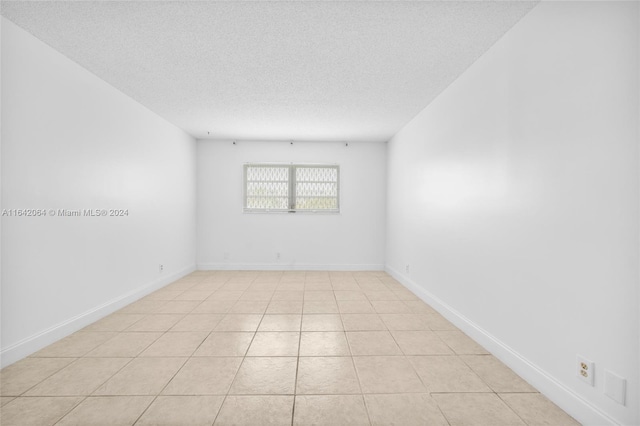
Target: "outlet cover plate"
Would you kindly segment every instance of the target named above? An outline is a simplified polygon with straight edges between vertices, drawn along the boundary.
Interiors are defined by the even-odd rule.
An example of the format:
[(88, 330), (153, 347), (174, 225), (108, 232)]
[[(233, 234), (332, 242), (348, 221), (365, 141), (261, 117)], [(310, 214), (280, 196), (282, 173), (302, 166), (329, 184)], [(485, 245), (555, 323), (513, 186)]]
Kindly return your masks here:
[(576, 366), (576, 373), (578, 378), (582, 381), (590, 386), (594, 386), (594, 376), (595, 378), (594, 364), (593, 362), (580, 355), (577, 355)]

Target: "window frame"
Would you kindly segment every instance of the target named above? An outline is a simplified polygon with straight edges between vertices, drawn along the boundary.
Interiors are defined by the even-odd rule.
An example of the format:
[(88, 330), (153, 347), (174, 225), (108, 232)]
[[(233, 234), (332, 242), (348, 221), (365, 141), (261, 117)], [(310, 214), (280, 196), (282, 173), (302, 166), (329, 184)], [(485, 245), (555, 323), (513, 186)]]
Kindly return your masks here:
[[(242, 206), (243, 212), (251, 214), (256, 213), (260, 214), (287, 213), (318, 214), (341, 214), (341, 195), (340, 172), (340, 165), (332, 163), (262, 163), (252, 162), (243, 164), (243, 176), (242, 180), (243, 192)], [(248, 183), (247, 178), (247, 170), (251, 167), (263, 167), (288, 168), (288, 191), (287, 195), (289, 208), (282, 209), (247, 208), (247, 187)], [(336, 199), (337, 207), (334, 209), (299, 209), (291, 208), (295, 206), (296, 198), (296, 188), (297, 184), (296, 175), (297, 168), (327, 168), (336, 170), (337, 175), (335, 180), (337, 193)]]

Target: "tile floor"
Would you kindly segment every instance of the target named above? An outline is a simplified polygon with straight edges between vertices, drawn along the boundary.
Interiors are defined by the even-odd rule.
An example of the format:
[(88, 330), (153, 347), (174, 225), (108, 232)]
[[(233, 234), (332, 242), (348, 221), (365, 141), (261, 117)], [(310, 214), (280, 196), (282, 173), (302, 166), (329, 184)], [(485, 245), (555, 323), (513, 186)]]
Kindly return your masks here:
[(0, 371), (1, 425), (178, 425), (488, 425), (576, 425), (575, 421), (391, 277), (382, 272), (269, 272), (197, 271)]

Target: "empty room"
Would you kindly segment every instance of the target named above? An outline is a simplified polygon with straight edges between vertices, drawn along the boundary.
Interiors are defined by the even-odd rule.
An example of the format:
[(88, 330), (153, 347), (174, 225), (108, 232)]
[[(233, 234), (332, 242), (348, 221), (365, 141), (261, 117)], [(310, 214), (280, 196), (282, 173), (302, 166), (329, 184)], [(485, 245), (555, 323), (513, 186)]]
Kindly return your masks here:
[(59, 1), (1, 1), (0, 424), (4, 426), (218, 425), (449, 425), (453, 426), (580, 425), (640, 425), (640, 2), (634, 1)]

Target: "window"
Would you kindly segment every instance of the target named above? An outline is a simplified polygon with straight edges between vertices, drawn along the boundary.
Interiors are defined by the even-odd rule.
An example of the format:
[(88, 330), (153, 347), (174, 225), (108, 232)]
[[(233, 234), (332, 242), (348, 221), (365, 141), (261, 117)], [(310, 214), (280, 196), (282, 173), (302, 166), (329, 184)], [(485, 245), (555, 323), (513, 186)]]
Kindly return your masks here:
[(339, 212), (339, 165), (311, 165), (293, 164), (289, 165), (277, 164), (244, 164), (244, 212), (324, 212), (335, 213)]

